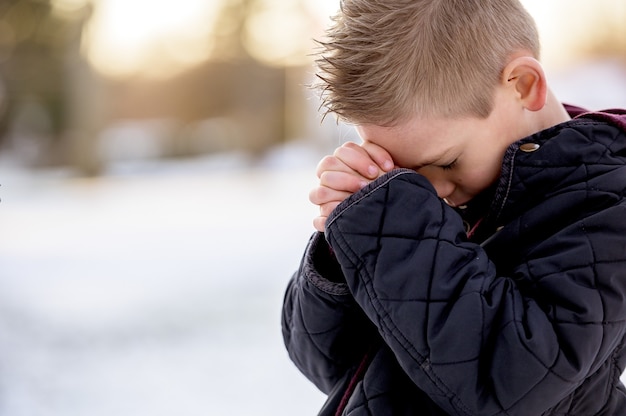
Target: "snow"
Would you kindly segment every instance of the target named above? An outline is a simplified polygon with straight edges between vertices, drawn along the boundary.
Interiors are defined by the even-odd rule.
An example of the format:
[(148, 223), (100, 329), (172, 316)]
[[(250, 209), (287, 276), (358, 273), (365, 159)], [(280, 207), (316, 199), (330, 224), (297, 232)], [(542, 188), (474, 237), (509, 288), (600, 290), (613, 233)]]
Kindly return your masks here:
[(109, 175), (98, 179), (77, 179), (60, 172), (26, 172), (0, 168), (0, 415), (21, 416), (182, 415), (278, 415), (315, 414), (325, 398), (297, 371), (286, 355), (280, 331), (280, 310), (287, 281), (296, 267), (312, 229), (313, 207), (306, 198), (314, 179), (314, 168), (307, 160), (299, 169), (245, 168), (241, 158), (230, 155), (211, 161), (174, 162), (114, 169)]

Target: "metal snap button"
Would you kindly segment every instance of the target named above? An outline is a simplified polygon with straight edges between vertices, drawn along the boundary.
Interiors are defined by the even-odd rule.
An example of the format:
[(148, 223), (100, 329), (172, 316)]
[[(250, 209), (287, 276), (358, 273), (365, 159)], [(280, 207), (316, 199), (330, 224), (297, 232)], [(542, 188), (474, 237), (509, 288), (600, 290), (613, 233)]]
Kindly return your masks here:
[(519, 148), (521, 151), (529, 153), (538, 150), (540, 147), (540, 145), (535, 143), (523, 143)]

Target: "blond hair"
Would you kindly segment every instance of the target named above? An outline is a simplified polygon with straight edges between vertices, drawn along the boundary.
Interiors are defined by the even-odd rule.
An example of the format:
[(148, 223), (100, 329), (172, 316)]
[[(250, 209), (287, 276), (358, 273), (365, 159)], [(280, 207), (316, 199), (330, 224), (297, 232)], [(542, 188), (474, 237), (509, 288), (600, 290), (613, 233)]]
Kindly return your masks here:
[(326, 31), (327, 39), (318, 43), (321, 47), (317, 53), (318, 83), (326, 113), (334, 113), (342, 120), (357, 124), (391, 125), (413, 115), (450, 117), (469, 116), (487, 117), (492, 110), (494, 89), (510, 56), (517, 51), (527, 51), (539, 59), (539, 40), (534, 21), (518, 0), (341, 0), (341, 10), (333, 19), (334, 24)]

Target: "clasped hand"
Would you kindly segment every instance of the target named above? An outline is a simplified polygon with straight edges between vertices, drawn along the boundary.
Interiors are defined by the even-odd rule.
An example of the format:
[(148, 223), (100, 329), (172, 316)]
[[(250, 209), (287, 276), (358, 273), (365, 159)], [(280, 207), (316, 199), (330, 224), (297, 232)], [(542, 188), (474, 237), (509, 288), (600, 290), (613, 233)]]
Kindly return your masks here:
[(326, 221), (331, 212), (344, 200), (383, 174), (392, 170), (395, 166), (391, 157), (387, 151), (380, 146), (367, 142), (361, 145), (352, 142), (348, 142), (336, 149), (332, 155), (325, 156), (318, 164), (316, 173), (320, 183), (310, 191), (309, 198), (312, 203), (319, 206), (319, 216), (314, 219), (313, 224), (316, 230), (323, 232)]

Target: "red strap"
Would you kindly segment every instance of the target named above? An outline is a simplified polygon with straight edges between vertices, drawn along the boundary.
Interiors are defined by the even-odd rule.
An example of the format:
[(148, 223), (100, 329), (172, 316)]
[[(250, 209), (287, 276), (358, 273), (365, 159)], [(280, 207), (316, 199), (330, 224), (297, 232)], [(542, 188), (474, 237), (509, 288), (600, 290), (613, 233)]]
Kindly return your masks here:
[(373, 349), (370, 349), (364, 356), (359, 365), (355, 373), (352, 377), (343, 395), (340, 403), (334, 416), (341, 416), (347, 405), (349, 400), (353, 393), (356, 388), (357, 383), (362, 380), (367, 369), (370, 363), (371, 359), (373, 355)]

